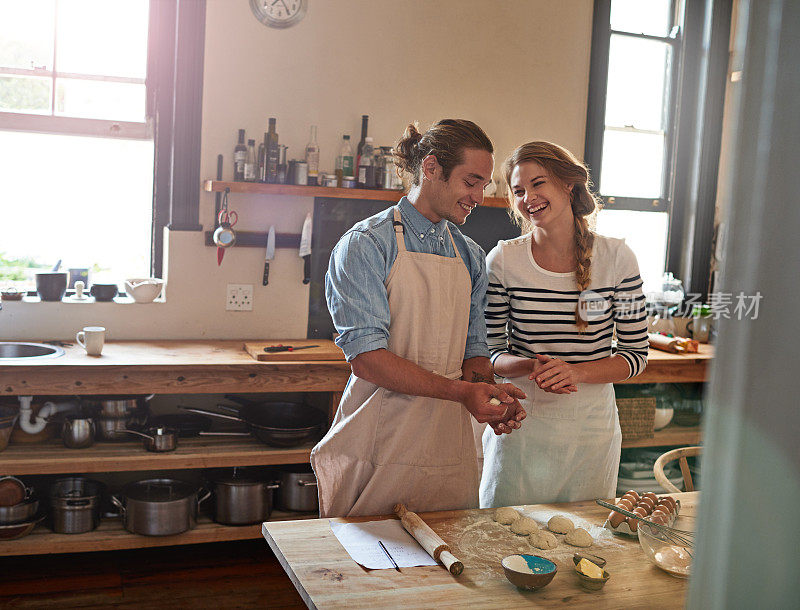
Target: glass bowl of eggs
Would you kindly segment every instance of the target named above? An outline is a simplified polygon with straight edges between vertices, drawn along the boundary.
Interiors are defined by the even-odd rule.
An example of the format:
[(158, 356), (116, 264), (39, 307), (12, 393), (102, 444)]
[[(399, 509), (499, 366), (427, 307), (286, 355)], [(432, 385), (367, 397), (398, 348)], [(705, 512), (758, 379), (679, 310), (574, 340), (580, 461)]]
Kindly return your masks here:
[[(680, 543), (675, 537), (659, 530), (656, 526), (648, 523), (640, 522), (637, 529), (638, 539), (641, 547), (649, 561), (661, 569), (673, 576), (681, 578), (688, 578), (691, 570), (692, 556), (691, 540), (694, 536), (681, 535), (689, 544)], [(693, 530), (686, 517), (680, 517), (673, 527), (686, 531)]]

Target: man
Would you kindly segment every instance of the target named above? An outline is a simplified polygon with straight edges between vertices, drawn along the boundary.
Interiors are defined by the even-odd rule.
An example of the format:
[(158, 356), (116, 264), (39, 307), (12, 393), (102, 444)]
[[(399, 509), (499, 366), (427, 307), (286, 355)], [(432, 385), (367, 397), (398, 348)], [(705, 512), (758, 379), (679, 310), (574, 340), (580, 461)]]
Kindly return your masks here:
[(517, 399), (526, 395), (512, 384), (494, 385), (488, 354), (484, 315), (487, 281), (484, 251), (457, 229), (483, 199), (483, 189), (490, 182), (494, 164), (493, 146), (482, 130), (471, 121), (447, 119), (434, 124), (423, 136), (410, 124), (395, 150), (395, 165), (412, 176), (413, 186), (398, 204), (353, 226), (334, 247), (326, 277), (326, 297), (339, 336), (335, 342), (342, 348), (353, 371), (328, 434), (313, 450), (310, 458), (319, 483), (320, 513), (322, 517), (387, 514), (398, 501), (417, 511), (477, 508), (479, 475), (471, 419), (490, 424), (498, 435), (518, 428), (526, 415)]

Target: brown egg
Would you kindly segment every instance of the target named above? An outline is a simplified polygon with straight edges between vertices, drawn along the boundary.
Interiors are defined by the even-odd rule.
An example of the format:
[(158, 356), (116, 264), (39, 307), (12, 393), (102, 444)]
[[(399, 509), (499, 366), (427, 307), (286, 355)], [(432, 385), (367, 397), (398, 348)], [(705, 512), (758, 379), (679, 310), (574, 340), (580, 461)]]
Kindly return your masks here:
[(660, 501), (653, 510), (658, 510), (660, 509), (665, 512), (669, 515), (672, 515), (674, 511), (671, 505), (662, 501)]
[(631, 531), (636, 532), (638, 529), (638, 524), (639, 522), (635, 519), (628, 517), (626, 521)]
[(655, 507), (656, 503), (654, 502), (649, 498), (642, 498), (637, 505), (638, 506), (647, 506), (648, 508), (648, 512), (652, 512), (653, 508)]
[(641, 506), (638, 506), (633, 509), (633, 513), (638, 515), (643, 518), (647, 516), (649, 513), (646, 508)]
[(667, 516), (660, 512), (656, 515), (652, 515), (647, 518), (652, 522), (660, 524), (667, 525), (668, 521)]
[(642, 494), (641, 499), (647, 498), (651, 499), (654, 505), (658, 503), (658, 498), (655, 493), (649, 492)]
[(608, 520), (612, 527), (616, 528), (627, 518), (623, 514), (616, 511), (612, 511), (609, 513)]
[(639, 494), (636, 491), (632, 490), (628, 490), (623, 496), (623, 497), (628, 496), (632, 496), (635, 502), (638, 502), (640, 498)]
[(623, 498), (615, 505), (630, 511), (634, 508), (634, 504), (631, 500), (627, 498)]
[(667, 503), (672, 507), (673, 513), (677, 511), (677, 504), (675, 500), (670, 496), (662, 496), (659, 501), (661, 503)]
[(655, 517), (661, 515), (667, 520), (669, 519), (669, 514), (658, 508), (657, 508), (652, 511), (650, 517)]

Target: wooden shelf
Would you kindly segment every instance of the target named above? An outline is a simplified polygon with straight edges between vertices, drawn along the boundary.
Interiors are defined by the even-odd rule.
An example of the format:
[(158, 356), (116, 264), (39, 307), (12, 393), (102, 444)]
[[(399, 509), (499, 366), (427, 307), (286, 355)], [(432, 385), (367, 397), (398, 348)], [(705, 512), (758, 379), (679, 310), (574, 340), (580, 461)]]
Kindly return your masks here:
[[(233, 193), (263, 194), (313, 197), (336, 198), (359, 200), (374, 200), (392, 202), (398, 201), (406, 193), (398, 190), (378, 190), (292, 185), (243, 182), (232, 182), (212, 180), (205, 180), (203, 189), (208, 192), (224, 192), (227, 188)], [(486, 197), (481, 205), (488, 207), (506, 208), (508, 204), (504, 198)]]
[(671, 424), (666, 427), (655, 432), (653, 438), (634, 440), (636, 441), (623, 441), (622, 448), (655, 447), (677, 445), (699, 445), (702, 439), (702, 431), (699, 426), (689, 427), (678, 426), (674, 424)]
[[(167, 546), (251, 539), (258, 539), (262, 537), (261, 524), (241, 526), (228, 526), (215, 523), (206, 515), (200, 514), (197, 527), (181, 534), (169, 536), (148, 536), (133, 534), (125, 530), (121, 518), (103, 518), (96, 530), (81, 534), (56, 534), (41, 523), (28, 535), (15, 540), (0, 540), (0, 556), (31, 555), (115, 550)], [(269, 522), (319, 518), (317, 513), (292, 513), (273, 510)]]
[(199, 437), (195, 438), (181, 438), (175, 451), (164, 453), (147, 452), (140, 442), (96, 442), (93, 446), (83, 449), (68, 449), (59, 440), (40, 444), (11, 444), (0, 454), (1, 474), (16, 475), (115, 472), (172, 469), (196, 469), (239, 466), (260, 466), (305, 463), (309, 461), (313, 443), (284, 449), (267, 446), (254, 439), (232, 437), (228, 438)]

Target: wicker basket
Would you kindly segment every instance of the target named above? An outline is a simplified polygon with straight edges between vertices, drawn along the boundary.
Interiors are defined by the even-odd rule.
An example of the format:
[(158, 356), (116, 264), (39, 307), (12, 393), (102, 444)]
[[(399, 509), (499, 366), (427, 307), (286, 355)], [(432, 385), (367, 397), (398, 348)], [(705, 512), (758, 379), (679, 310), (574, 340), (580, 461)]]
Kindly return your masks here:
[(620, 398), (616, 399), (623, 442), (654, 438), (654, 420), (656, 405), (656, 397), (638, 397), (636, 398)]

